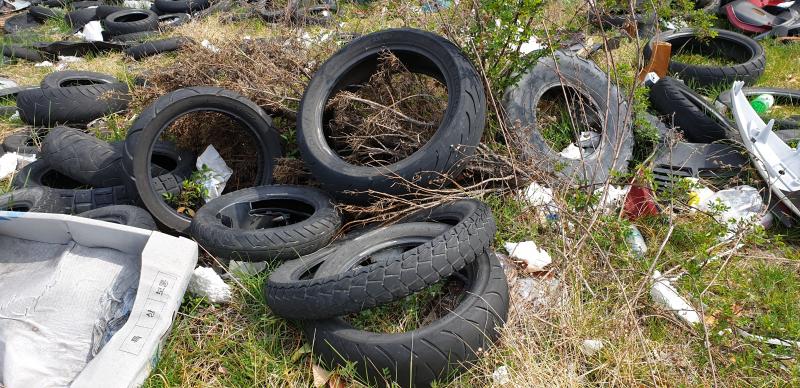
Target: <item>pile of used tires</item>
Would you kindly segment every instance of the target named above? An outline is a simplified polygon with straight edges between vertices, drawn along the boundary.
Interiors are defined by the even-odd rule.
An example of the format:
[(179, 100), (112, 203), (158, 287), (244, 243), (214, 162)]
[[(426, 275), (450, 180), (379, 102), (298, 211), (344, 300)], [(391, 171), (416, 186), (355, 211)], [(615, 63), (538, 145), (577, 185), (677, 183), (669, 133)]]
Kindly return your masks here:
[[(123, 109), (122, 100), (95, 98), (100, 89), (123, 92), (123, 85), (104, 75), (82, 72), (53, 73), (40, 86), (18, 92), (17, 102), (21, 118), (36, 126), (42, 149), (35, 138), (6, 138), (9, 150), (39, 154), (39, 159), (23, 168), (12, 182), (18, 189), (0, 197), (0, 210), (34, 211), (73, 214), (106, 209), (112, 205), (139, 205), (153, 216), (161, 229), (192, 236), (204, 249), (222, 260), (285, 260), (263, 285), (267, 303), (275, 314), (300, 322), (316, 354), (328, 365), (354, 364), (364, 381), (388, 378), (405, 385), (427, 385), (465, 368), (496, 340), (508, 314), (508, 285), (503, 269), (491, 246), (497, 229), (489, 206), (476, 199), (460, 199), (422, 208), (389, 225), (371, 226), (342, 233), (343, 218), (336, 204), (369, 204), (368, 191), (402, 196), (411, 192), (411, 187), (441, 188), (440, 174), (457, 174), (480, 141), (485, 124), (486, 106), (483, 83), (473, 66), (453, 43), (437, 35), (420, 30), (397, 29), (378, 32), (353, 40), (324, 63), (308, 85), (299, 108), (297, 140), (301, 155), (321, 188), (272, 184), (275, 159), (282, 156), (282, 141), (265, 110), (236, 92), (214, 87), (193, 87), (175, 90), (155, 100), (140, 113), (129, 128), (124, 142), (107, 143), (79, 129), (60, 125), (82, 126), (98, 116)], [(435, 133), (423, 147), (399, 162), (374, 167), (350, 164), (337, 154), (326, 138), (323, 117), (328, 100), (339, 91), (370, 79), (384, 51), (391, 50), (409, 71), (430, 74), (447, 86), (448, 109)], [(220, 113), (235, 119), (254, 141), (256, 152), (255, 186), (229, 192), (205, 203), (192, 218), (165, 201), (165, 195), (180, 193), (181, 183), (195, 171), (195, 155), (160, 139), (168, 127), (187, 114), (206, 111)], [(432, 322), (407, 333), (391, 334), (368, 332), (355, 328), (341, 317), (396, 301), (440, 282), (460, 283), (459, 305)], [(124, 224), (142, 219), (125, 209), (95, 216)], [(87, 102), (80, 100), (69, 106), (70, 88), (82, 88), (81, 98), (92, 98), (92, 112), (86, 112)]]
[[(5, 34), (16, 34), (27, 29), (39, 26), (51, 19), (62, 19), (82, 40), (77, 39), (54, 42), (37, 42), (26, 45), (3, 45), (1, 54), (8, 58), (23, 59), (37, 62), (63, 55), (82, 55), (111, 50), (123, 51), (134, 60), (157, 54), (177, 50), (192, 42), (189, 38), (181, 37), (153, 40), (161, 33), (188, 22), (192, 19), (193, 15), (210, 6), (209, 0), (189, 0), (185, 1), (159, 0), (152, 3), (149, 9), (131, 8), (101, 0), (79, 1), (46, 0), (35, 2), (27, 11), (17, 14), (4, 23)], [(87, 29), (91, 23), (97, 23), (95, 27), (102, 35), (89, 37)]]

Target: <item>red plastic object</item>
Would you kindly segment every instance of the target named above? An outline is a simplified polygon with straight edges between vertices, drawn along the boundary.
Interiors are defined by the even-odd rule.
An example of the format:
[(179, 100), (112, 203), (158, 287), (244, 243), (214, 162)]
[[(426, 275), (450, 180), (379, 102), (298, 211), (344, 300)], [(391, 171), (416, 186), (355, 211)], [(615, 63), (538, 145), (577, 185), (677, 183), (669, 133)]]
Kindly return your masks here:
[(626, 197), (623, 207), (623, 215), (629, 220), (634, 221), (643, 216), (653, 216), (658, 215), (660, 211), (655, 201), (652, 190), (648, 187), (632, 185)]
[[(725, 12), (728, 19), (735, 27), (748, 32), (757, 33), (762, 33), (771, 30), (776, 22), (776, 16), (763, 10), (764, 7), (774, 7), (785, 2), (784, 0), (739, 0), (730, 3), (724, 6)], [(764, 20), (759, 24), (748, 23), (759, 18)], [(743, 20), (743, 18), (753, 20)]]

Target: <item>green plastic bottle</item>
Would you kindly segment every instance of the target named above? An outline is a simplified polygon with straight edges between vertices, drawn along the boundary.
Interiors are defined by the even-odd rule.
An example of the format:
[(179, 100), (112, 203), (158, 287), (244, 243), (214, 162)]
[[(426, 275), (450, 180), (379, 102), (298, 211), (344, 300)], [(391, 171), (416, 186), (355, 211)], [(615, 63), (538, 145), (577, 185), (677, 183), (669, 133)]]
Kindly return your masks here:
[(774, 104), (775, 100), (773, 96), (769, 94), (761, 94), (754, 99), (750, 103), (752, 108), (760, 115), (765, 114)]

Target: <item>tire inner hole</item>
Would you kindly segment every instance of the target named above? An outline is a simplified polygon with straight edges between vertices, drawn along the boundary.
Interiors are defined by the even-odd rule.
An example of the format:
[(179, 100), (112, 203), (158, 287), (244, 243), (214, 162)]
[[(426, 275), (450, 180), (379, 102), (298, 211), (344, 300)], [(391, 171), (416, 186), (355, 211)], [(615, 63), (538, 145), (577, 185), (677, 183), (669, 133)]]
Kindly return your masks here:
[(298, 223), (311, 217), (314, 212), (314, 207), (303, 202), (291, 199), (270, 199), (261, 201), (236, 203), (221, 210), (218, 217), (224, 225), (230, 228), (248, 230), (253, 230), (280, 227)]
[(549, 89), (542, 94), (536, 107), (536, 119), (538, 130), (545, 142), (555, 153), (559, 153), (568, 158), (579, 159), (583, 156), (590, 155), (599, 148), (603, 130), (600, 111), (588, 97), (571, 86), (558, 85)]

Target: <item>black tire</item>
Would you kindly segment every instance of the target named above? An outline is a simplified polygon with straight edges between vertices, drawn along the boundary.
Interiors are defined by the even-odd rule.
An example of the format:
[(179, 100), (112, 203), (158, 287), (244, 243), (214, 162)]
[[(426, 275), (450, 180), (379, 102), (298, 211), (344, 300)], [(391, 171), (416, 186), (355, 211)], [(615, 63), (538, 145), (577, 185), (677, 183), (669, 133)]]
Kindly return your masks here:
[(191, 16), (187, 13), (170, 13), (168, 14), (160, 15), (158, 18), (159, 23), (159, 27), (161, 30), (170, 29), (185, 24), (191, 20)]
[(64, 71), (56, 71), (45, 76), (41, 83), (41, 88), (54, 88), (69, 87), (83, 85), (105, 84), (118, 83), (119, 81), (113, 76), (101, 73), (88, 71), (78, 71), (66, 70)]
[(111, 113), (118, 112), (126, 109), (130, 100), (127, 84), (119, 82), (115, 83), (88, 85), (68, 87), (24, 90), (17, 95), (17, 106), (22, 120), (30, 125), (51, 127), (57, 124), (85, 124)]
[(3, 141), (2, 145), (4, 150), (7, 152), (13, 152), (36, 155), (40, 153), (39, 145), (37, 145), (43, 138), (47, 134), (42, 131), (31, 129), (26, 131), (17, 132), (7, 136)]
[(72, 27), (75, 30), (82, 29), (88, 22), (99, 19), (96, 16), (96, 8), (81, 8), (65, 14), (64, 18), (68, 25)]
[[(569, 53), (557, 52), (554, 58), (550, 56), (541, 58), (537, 64), (520, 78), (516, 85), (511, 87), (504, 97), (504, 106), (508, 122), (519, 145), (522, 157), (529, 162), (536, 163), (546, 170), (565, 180), (599, 184), (605, 182), (614, 171), (626, 172), (633, 147), (633, 136), (629, 111), (618, 89), (598, 66), (590, 61)], [(586, 122), (590, 120), (601, 129), (599, 149), (588, 151), (578, 159), (569, 159), (560, 155), (561, 150), (553, 150), (537, 127), (537, 107), (545, 93), (553, 91), (559, 96), (569, 92), (588, 100), (592, 108), (586, 110)], [(578, 114), (580, 110), (572, 113)]]
[(649, 96), (653, 107), (662, 114), (667, 116), (673, 121), (676, 128), (683, 132), (687, 140), (696, 143), (709, 143), (730, 137), (734, 138), (738, 130), (731, 125), (729, 121), (701, 96), (676, 79), (667, 76), (661, 79), (650, 88)]
[(135, 187), (145, 206), (155, 218), (166, 226), (182, 233), (187, 233), (192, 220), (179, 214), (163, 201), (163, 196), (156, 192), (157, 182), (151, 179), (150, 166), (153, 148), (163, 131), (182, 115), (200, 111), (214, 111), (225, 114), (239, 121), (253, 137), (258, 151), (256, 178), (256, 185), (266, 185), (271, 183), (276, 158), (281, 156), (280, 138), (271, 123), (271, 118), (257, 105), (243, 96), (231, 91), (214, 87), (193, 87), (176, 90), (161, 97), (144, 109), (129, 129), (124, 148), (123, 167), (131, 185)]
[(162, 53), (176, 51), (189, 44), (194, 43), (192, 39), (184, 37), (177, 37), (147, 42), (124, 50), (125, 54), (136, 60), (151, 56), (157, 55)]
[(33, 62), (40, 62), (45, 60), (45, 56), (40, 52), (36, 50), (23, 47), (16, 45), (3, 45), (0, 49), (4, 57), (15, 59), (24, 59)]
[(110, 187), (124, 185), (124, 180), (121, 165), (122, 155), (111, 145), (91, 135), (76, 129), (65, 127), (56, 127), (51, 130), (45, 138), (42, 144), (42, 157), (55, 169), (63, 174), (84, 184), (94, 187)]
[(121, 6), (111, 5), (104, 5), (97, 6), (96, 12), (96, 16), (98, 20), (103, 20), (108, 16), (116, 12), (121, 11), (132, 9), (130, 8)]
[(40, 6), (31, 6), (28, 10), (29, 14), (40, 23), (43, 23), (50, 19), (55, 19), (59, 18), (59, 14), (55, 12), (52, 8)]
[[(250, 188), (228, 193), (205, 204), (196, 214), (191, 223), (191, 234), (199, 244), (212, 254), (227, 259), (250, 261), (279, 260), (288, 260), (312, 253), (327, 245), (341, 226), (342, 221), (329, 196), (320, 190), (308, 187), (276, 185)], [(299, 218), (298, 222), (273, 224), (273, 220), (291, 217)], [(252, 217), (252, 212), (257, 209), (263, 210), (268, 213)], [(270, 216), (272, 212), (280, 214), (274, 217)]]
[(644, 48), (644, 58), (647, 62), (652, 54), (652, 45), (658, 41), (672, 44), (672, 56), (676, 55), (682, 52), (713, 54), (726, 57), (734, 61), (738, 64), (727, 66), (706, 66), (687, 64), (671, 60), (669, 66), (670, 73), (686, 81), (691, 81), (700, 86), (714, 86), (721, 85), (729, 88), (733, 81), (740, 80), (749, 85), (755, 83), (765, 70), (766, 58), (765, 50), (758, 42), (744, 35), (732, 31), (713, 29), (718, 35), (707, 41), (702, 41), (698, 38), (693, 29), (683, 29), (666, 31), (652, 38)]
[(61, 203), (61, 199), (55, 190), (43, 187), (28, 188), (16, 190), (0, 196), (0, 211), (38, 212), (41, 213), (62, 213), (64, 208)]
[(13, 87), (0, 89), (0, 100), (5, 101), (11, 100), (15, 100), (19, 92), (25, 90), (32, 89), (36, 89), (36, 86), (24, 86), (20, 87)]
[(27, 12), (23, 12), (16, 15), (12, 16), (5, 20), (3, 24), (3, 29), (5, 33), (10, 35), (15, 34), (21, 31), (29, 29), (38, 27), (42, 25), (34, 16)]
[(78, 214), (79, 217), (89, 218), (101, 221), (150, 230), (156, 230), (157, 228), (154, 220), (146, 210), (135, 206), (125, 205), (115, 205), (92, 210)]
[(42, 158), (26, 165), (15, 174), (10, 185), (18, 189), (32, 187), (47, 187), (55, 189), (79, 189), (83, 184), (71, 178), (52, 168), (48, 162)]
[[(480, 141), (485, 123), (486, 105), (483, 83), (472, 65), (456, 46), (447, 40), (433, 33), (412, 29), (389, 29), (361, 37), (349, 43), (327, 60), (315, 74), (305, 91), (298, 114), (297, 135), (301, 155), (315, 177), (329, 193), (340, 199), (363, 202), (370, 198), (365, 195), (345, 195), (344, 191), (364, 192), (369, 189), (390, 194), (406, 194), (409, 187), (398, 182), (403, 180), (412, 181), (419, 185), (432, 187), (443, 184), (436, 182), (442, 172), (456, 177), (463, 168), (462, 159), (471, 155)], [(446, 86), (448, 93), (448, 108), (439, 127), (428, 143), (408, 157), (398, 162), (381, 167), (359, 166), (348, 163), (333, 151), (326, 138), (323, 117), (327, 100), (345, 87), (367, 81), (374, 72), (381, 52), (392, 49), (409, 71), (423, 73), (439, 79)]]
[(617, 8), (605, 9), (599, 9), (596, 7), (590, 7), (589, 12), (589, 21), (593, 24), (604, 29), (618, 29), (625, 28), (629, 22), (635, 22), (640, 37), (648, 37), (653, 35), (657, 18), (655, 10), (650, 7), (642, 0), (636, 0), (635, 5), (636, 14), (631, 15), (628, 9)]
[(210, 4), (209, 0), (155, 0), (154, 5), (160, 10), (167, 13), (191, 13), (202, 10), (209, 7)]
[(494, 220), (487, 205), (475, 200), (458, 200), (429, 210), (421, 211), (407, 218), (403, 222), (445, 222), (454, 226), (446, 232), (415, 248), (391, 259), (360, 267), (347, 272), (322, 278), (295, 280), (271, 276), (263, 288), (267, 303), (275, 314), (291, 319), (321, 319), (344, 315), (391, 302), (421, 290), (465, 267), (488, 249), (496, 231)]
[(128, 34), (146, 31), (153, 31), (158, 29), (158, 16), (153, 12), (148, 10), (134, 9), (128, 9), (115, 12), (107, 16), (102, 20), (103, 26), (112, 36)]
[[(304, 323), (304, 331), (313, 348), (313, 352), (329, 367), (343, 366), (354, 363), (356, 371), (367, 384), (383, 384), (385, 374), (388, 370), (388, 378), (403, 387), (417, 387), (430, 386), (434, 381), (449, 378), (479, 359), (481, 351), (487, 350), (499, 336), (499, 329), (506, 321), (509, 305), (509, 294), (507, 281), (500, 262), (493, 253), (483, 253), (473, 262), (466, 266), (461, 275), (466, 281), (464, 295), (458, 306), (446, 315), (425, 326), (409, 332), (390, 334), (370, 332), (357, 329), (344, 319), (338, 318)], [(353, 269), (352, 261), (343, 256), (344, 260), (327, 259), (316, 273), (315, 277), (328, 276)], [(395, 225), (401, 228), (410, 224)]]
[(145, 41), (149, 39), (158, 35), (158, 32), (154, 31), (144, 31), (140, 32), (113, 36), (111, 39), (112, 41), (121, 42), (140, 42)]
[[(776, 88), (742, 88), (742, 93), (748, 98), (764, 94), (771, 94), (775, 99), (776, 105), (792, 105), (796, 106), (800, 105), (800, 90)], [(800, 129), (800, 117), (795, 116), (785, 119), (775, 119), (775, 127), (772, 129)], [(731, 94), (730, 90), (725, 90), (718, 96), (717, 101), (722, 105), (716, 105), (723, 107), (727, 110), (732, 109)]]

